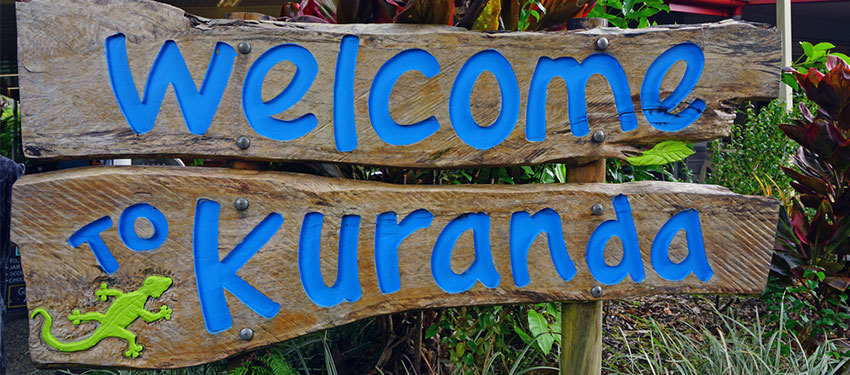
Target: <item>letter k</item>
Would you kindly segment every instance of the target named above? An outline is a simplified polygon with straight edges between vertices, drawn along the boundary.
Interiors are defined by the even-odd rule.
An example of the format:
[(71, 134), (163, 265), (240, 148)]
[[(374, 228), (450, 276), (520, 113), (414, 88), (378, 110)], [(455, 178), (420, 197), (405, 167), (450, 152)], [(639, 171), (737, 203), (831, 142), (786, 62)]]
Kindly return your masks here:
[(249, 261), (252, 256), (273, 237), (284, 221), (280, 213), (271, 213), (250, 232), (224, 259), (220, 260), (218, 243), (220, 206), (217, 202), (206, 199), (199, 199), (196, 205), (194, 223), (193, 246), (195, 273), (200, 304), (206, 328), (213, 334), (229, 329), (232, 325), (232, 318), (226, 302), (224, 291), (226, 289), (259, 315), (268, 319), (274, 317), (280, 309), (280, 305), (270, 299), (235, 273)]

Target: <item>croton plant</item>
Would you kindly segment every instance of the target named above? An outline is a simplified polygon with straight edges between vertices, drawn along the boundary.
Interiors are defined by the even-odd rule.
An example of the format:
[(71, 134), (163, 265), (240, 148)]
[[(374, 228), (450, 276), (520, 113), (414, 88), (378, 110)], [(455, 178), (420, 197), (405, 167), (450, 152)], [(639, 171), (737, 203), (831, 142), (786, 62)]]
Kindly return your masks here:
[(479, 31), (495, 31), (500, 29), (511, 30), (553, 30), (565, 28), (567, 20), (576, 17), (585, 17), (598, 0), (300, 0), (289, 0), (284, 2), (281, 11), (281, 20), (303, 22), (336, 23), (401, 23), (453, 25)]
[(782, 131), (801, 146), (793, 159), (793, 168), (782, 168), (793, 180), (791, 184), (797, 195), (781, 217), (772, 271), (808, 288), (808, 294), (816, 312), (833, 311), (839, 319), (847, 314), (847, 295), (850, 284), (850, 196), (850, 113), (850, 66), (839, 57), (831, 56), (826, 63), (826, 74), (814, 68), (802, 73), (789, 68), (808, 98), (819, 107), (814, 115), (804, 104), (800, 105), (802, 118), (791, 123), (779, 125)]

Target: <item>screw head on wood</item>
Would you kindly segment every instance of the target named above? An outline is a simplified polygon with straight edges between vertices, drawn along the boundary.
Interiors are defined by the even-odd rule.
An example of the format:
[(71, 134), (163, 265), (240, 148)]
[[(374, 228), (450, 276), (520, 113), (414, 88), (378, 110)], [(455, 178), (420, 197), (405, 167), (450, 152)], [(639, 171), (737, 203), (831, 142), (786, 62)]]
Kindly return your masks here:
[(594, 298), (598, 298), (601, 297), (603, 292), (601, 286), (597, 286), (599, 285), (595, 286), (591, 289), (591, 294)]
[(239, 42), (237, 46), (237, 50), (242, 54), (246, 54), (250, 53), (252, 48), (250, 44), (250, 43), (243, 41), (244, 42)]
[(592, 206), (592, 214), (595, 216), (599, 216), (603, 214), (604, 212), (604, 207), (602, 204), (598, 203)]
[(234, 206), (237, 210), (242, 211), (246, 210), (249, 206), (249, 201), (245, 198), (240, 197), (235, 200), (234, 205)]
[(600, 37), (600, 38), (596, 40), (596, 46), (598, 50), (606, 50), (609, 46), (609, 42), (607, 38), (605, 37)]
[(598, 130), (593, 133), (592, 137), (592, 141), (596, 143), (601, 143), (605, 140), (606, 136), (603, 130)]
[(242, 330), (241, 328), (239, 335), (240, 339), (247, 341), (251, 340), (252, 339), (254, 335), (254, 331), (252, 329), (248, 328), (243, 328)]
[(248, 137), (244, 136), (240, 136), (236, 141), (236, 145), (241, 149), (246, 149), (250, 147), (251, 143), (250, 139)]

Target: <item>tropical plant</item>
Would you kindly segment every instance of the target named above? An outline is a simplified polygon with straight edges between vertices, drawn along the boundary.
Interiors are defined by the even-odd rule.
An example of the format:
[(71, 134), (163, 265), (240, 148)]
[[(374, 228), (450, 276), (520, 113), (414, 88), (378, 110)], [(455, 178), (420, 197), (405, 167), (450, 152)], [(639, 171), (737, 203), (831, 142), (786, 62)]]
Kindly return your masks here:
[(847, 302), (847, 292), (850, 285), (850, 184), (850, 65), (839, 57), (828, 56), (825, 74), (812, 67), (806, 74), (791, 70), (808, 98), (819, 107), (815, 115), (806, 106), (800, 106), (802, 118), (780, 126), (781, 130), (801, 146), (793, 159), (793, 168), (781, 167), (792, 180), (791, 185), (798, 195), (781, 215), (772, 270), (787, 283), (786, 290), (796, 298), (795, 304), (806, 307), (806, 316), (801, 316), (800, 332), (814, 337), (822, 341), (832, 336), (845, 337), (850, 314)]
[(24, 161), (20, 149), (20, 126), (21, 122), (20, 117), (20, 108), (17, 104), (14, 99), (0, 95), (0, 155), (14, 160), (20, 162)]
[(663, 0), (599, 0), (597, 6), (590, 11), (587, 16), (592, 17), (606, 18), (612, 25), (622, 28), (642, 28), (657, 24), (654, 22), (650, 22), (649, 18), (661, 12), (669, 12), (670, 8), (665, 4)]
[(706, 182), (723, 186), (739, 194), (756, 195), (776, 192), (780, 195), (791, 190), (789, 177), (783, 173), (781, 167), (791, 167), (791, 156), (797, 148), (796, 144), (784, 135), (777, 125), (790, 121), (793, 118), (799, 116), (799, 110), (788, 114), (782, 100), (776, 99), (758, 109), (752, 102), (748, 104), (741, 112), (747, 119), (741, 123), (732, 124), (730, 136), (726, 139), (713, 141), (710, 147), (711, 170), (707, 177)]
[[(815, 44), (805, 41), (801, 41), (800, 45), (804, 53), (793, 63), (792, 68), (799, 73), (806, 73), (809, 69), (814, 68), (824, 72), (826, 67), (826, 63), (829, 56), (836, 56), (850, 63), (850, 57), (842, 53), (832, 52), (835, 47), (834, 43), (822, 42)], [(799, 91), (800, 87), (797, 82), (795, 76), (789, 72), (782, 73), (782, 81), (792, 87), (795, 91)]]
[(329, 0), (284, 1), (281, 11), (280, 20), (300, 22), (339, 23), (403, 23), (452, 25), (473, 30), (487, 31), (506, 30), (553, 30), (566, 28), (566, 20), (576, 17), (584, 17), (595, 4), (596, 0), (533, 0), (522, 3), (517, 0), (466, 0), (462, 1), (446, 0), (365, 0), (351, 1)]

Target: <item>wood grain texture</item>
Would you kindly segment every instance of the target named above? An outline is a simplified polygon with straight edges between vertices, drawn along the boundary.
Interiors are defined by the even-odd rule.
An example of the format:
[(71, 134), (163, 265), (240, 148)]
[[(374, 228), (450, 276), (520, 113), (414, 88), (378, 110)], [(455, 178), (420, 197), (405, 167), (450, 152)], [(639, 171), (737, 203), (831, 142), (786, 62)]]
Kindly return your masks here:
[(603, 301), (591, 301), (589, 302), (566, 302), (562, 304), (562, 319), (561, 323), (562, 345), (562, 351), (560, 357), (560, 364), (561, 374), (575, 374), (598, 375), (602, 374), (602, 345)]
[[(534, 33), (483, 33), (442, 26), (404, 25), (328, 25), (239, 20), (209, 20), (189, 15), (177, 8), (147, 0), (37, 0), (16, 3), (19, 35), (19, 63), (25, 154), (32, 158), (105, 158), (159, 155), (274, 160), (299, 160), (410, 167), (441, 167), (532, 164), (554, 161), (587, 162), (604, 158), (621, 158), (667, 139), (702, 141), (727, 136), (737, 107), (729, 103), (777, 96), (779, 85), (779, 35), (775, 30), (743, 22), (657, 27), (635, 30), (608, 28), (581, 31)], [(172, 89), (167, 92), (153, 132), (134, 134), (121, 113), (110, 84), (105, 57), (105, 38), (119, 32), (126, 35), (129, 63), (137, 89), (141, 93), (155, 57), (166, 40), (175, 40), (196, 83), (200, 88), (216, 41), (234, 46), (243, 41), (251, 43), (252, 53), (237, 56), (233, 72), (209, 131), (199, 137), (188, 132)], [(573, 137), (568, 121), (566, 86), (559, 77), (550, 83), (547, 105), (548, 123), (546, 140), (537, 143), (525, 140), (525, 108), (531, 76), (539, 57), (573, 57), (581, 61), (596, 51), (594, 42), (603, 35), (611, 41), (607, 53), (617, 58), (625, 69), (639, 121), (637, 130), (622, 132), (610, 88), (602, 76), (592, 76), (587, 86), (587, 106), (591, 132), (601, 129), (608, 135), (605, 142), (595, 145), (588, 136)], [(259, 136), (246, 122), (241, 103), (242, 80), (252, 63), (269, 48), (282, 43), (297, 43), (312, 52), (319, 64), (319, 75), (302, 101), (276, 117), (289, 120), (310, 112), (318, 117), (318, 127), (310, 133), (293, 141), (276, 141)], [(449, 116), (448, 99), (456, 74), (470, 55), (493, 48), (508, 58), (518, 78), (521, 99), (519, 122), (506, 140), (485, 152), (467, 145), (455, 134)], [(640, 86), (647, 68), (665, 49), (683, 42), (696, 42), (704, 50), (706, 62), (702, 77), (687, 102), (700, 97), (708, 106), (698, 121), (680, 132), (662, 132), (651, 127), (640, 112)], [(393, 146), (382, 141), (371, 127), (368, 111), (369, 88), (379, 67), (397, 52), (416, 47), (435, 55), (442, 71), (431, 79), (413, 71), (401, 77), (391, 95), (390, 113), (398, 123), (413, 123), (435, 115), (442, 127), (422, 142), (406, 146)], [(345, 34), (358, 34), (360, 41), (354, 88), (354, 107), (359, 146), (352, 152), (338, 152), (333, 142), (333, 81), (340, 41)], [(472, 93), (472, 114), (480, 124), (491, 124), (500, 112), (500, 96), (494, 75), (485, 72), (478, 81)], [(281, 63), (267, 75), (263, 90), (267, 100), (287, 86), (295, 70), (291, 63)], [(670, 71), (662, 86), (662, 97), (666, 97), (678, 83), (685, 67), (681, 61)], [(251, 137), (251, 147), (242, 151), (234, 143), (242, 135)]]
[[(589, 290), (598, 283), (586, 268), (585, 247), (593, 230), (603, 221), (615, 218), (610, 199), (626, 193), (632, 208), (647, 278), (639, 285), (628, 278), (618, 284), (604, 287), (604, 300), (655, 294), (694, 293), (756, 294), (766, 285), (779, 203), (773, 198), (740, 196), (718, 186), (654, 182), (622, 184), (549, 184), (514, 186), (477, 185), (435, 186), (394, 185), (271, 172), (184, 167), (112, 167), (81, 169), (25, 176), (14, 186), (12, 238), (21, 248), (30, 309), (45, 307), (55, 318), (53, 331), (60, 341), (79, 339), (92, 331), (92, 326), (73, 327), (65, 317), (74, 310), (106, 309), (94, 294), (102, 281), (120, 290), (136, 290), (147, 275), (156, 274), (171, 277), (175, 283), (161, 298), (147, 302), (149, 311), (164, 303), (174, 308), (172, 319), (149, 324), (139, 321), (130, 326), (146, 349), (138, 359), (127, 359), (120, 354), (127, 348), (122, 340), (108, 339), (85, 352), (61, 353), (43, 344), (39, 335), (41, 323), (31, 324), (30, 351), (35, 363), (168, 368), (191, 365), (223, 358), (250, 349), (367, 317), (401, 311), (464, 305), (501, 304), (593, 299)], [(213, 336), (205, 329), (198, 299), (193, 262), (193, 222), (196, 202), (203, 197), (221, 203), (219, 248), (222, 258), (271, 212), (280, 212), (285, 222), (275, 235), (237, 274), (282, 306), (273, 319), (263, 319), (231, 295), (226, 294), (234, 326)], [(447, 295), (435, 282), (429, 264), (437, 236), (450, 220), (469, 211), (489, 213), (491, 249), (502, 282), (492, 290), (478, 283), (468, 292)], [(301, 285), (297, 263), (299, 232), (308, 212), (324, 213), (321, 246), (324, 281), (335, 280), (340, 222), (343, 215), (361, 215), (357, 258), (362, 295), (359, 301), (322, 309), (310, 301)], [(699, 210), (708, 261), (715, 275), (704, 284), (692, 275), (679, 282), (665, 281), (654, 272), (649, 261), (649, 248), (657, 231), (673, 215), (689, 207)], [(545, 238), (535, 240), (528, 256), (531, 284), (517, 289), (511, 271), (508, 240), (511, 213), (524, 210), (531, 213), (550, 207), (560, 215), (567, 248), (579, 272), (565, 283), (554, 269)], [(393, 210), (400, 219), (423, 207), (435, 215), (431, 226), (413, 233), (399, 247), (401, 291), (385, 295), (379, 291), (374, 260), (375, 216)], [(169, 236), (158, 250), (147, 252), (131, 252), (120, 239), (116, 227), (123, 209), (138, 203), (149, 203), (159, 209), (169, 221)], [(107, 215), (115, 224), (101, 235), (121, 266), (112, 276), (102, 272), (87, 244), (72, 249), (67, 238), (82, 226)], [(474, 256), (471, 232), (462, 234), (452, 255), (452, 268), (458, 273), (470, 266)], [(677, 235), (671, 248), (672, 260), (682, 260), (687, 251), (682, 233)], [(609, 264), (615, 264), (623, 254), (618, 241), (610, 241), (605, 254)], [(256, 332), (252, 341), (239, 341), (238, 331), (247, 326)], [(232, 204), (240, 196), (251, 202), (247, 211), (237, 211)], [(605, 214), (593, 217), (590, 206), (596, 202), (605, 205)], [(150, 234), (150, 227), (138, 226), (137, 232)]]
[[(562, 303), (561, 335), (560, 374), (568, 374), (601, 375), (602, 341), (603, 301), (569, 301)], [(567, 167), (566, 171), (567, 183), (605, 183), (606, 160), (602, 159), (584, 165)]]

